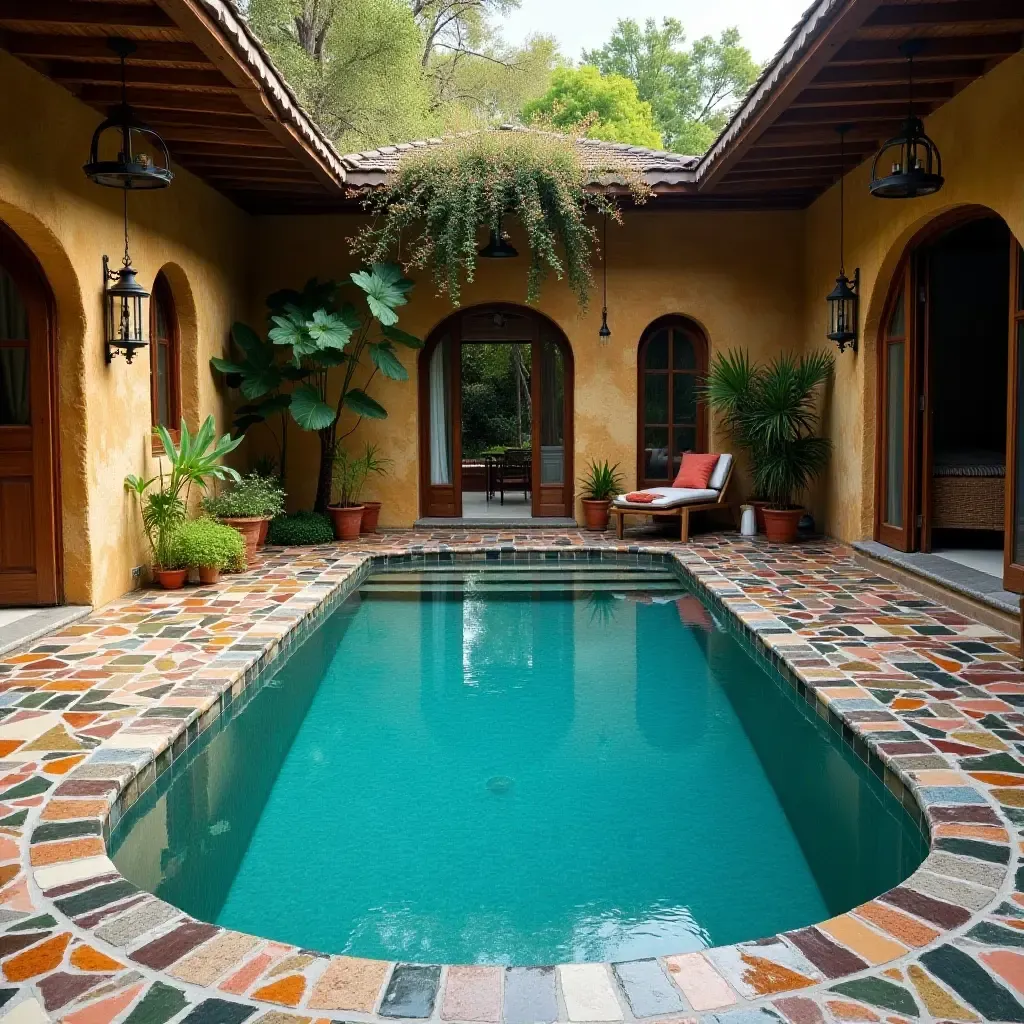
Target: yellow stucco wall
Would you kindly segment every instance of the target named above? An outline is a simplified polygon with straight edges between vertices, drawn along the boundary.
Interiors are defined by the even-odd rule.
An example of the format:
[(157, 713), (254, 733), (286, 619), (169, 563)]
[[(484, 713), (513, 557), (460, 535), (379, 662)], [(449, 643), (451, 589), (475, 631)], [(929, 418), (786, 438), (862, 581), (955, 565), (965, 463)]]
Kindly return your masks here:
[[(136, 510), (122, 488), (126, 473), (153, 473), (156, 463), (147, 453), (150, 429), (149, 359), (145, 353), (129, 367), (119, 358), (109, 366), (104, 363), (100, 257), (106, 252), (117, 265), (123, 246), (121, 192), (89, 183), (81, 169), (98, 116), (62, 89), (0, 50), (0, 218), (28, 245), (43, 266), (56, 300), (62, 509), (66, 600), (101, 605), (133, 587), (131, 568), (149, 561)], [(224, 426), (223, 404), (208, 365), (209, 356), (224, 351), (229, 324), (239, 315), (244, 295), (248, 218), (227, 200), (179, 168), (171, 189), (130, 197), (130, 249), (142, 283), (149, 288), (161, 267), (168, 274), (181, 327), (183, 409), (192, 427), (212, 411)]]
[[(831, 466), (816, 506), (822, 527), (830, 534), (849, 541), (873, 535), (877, 338), (882, 309), (893, 274), (907, 243), (936, 216), (962, 205), (983, 205), (1002, 216), (1018, 240), (1024, 240), (1024, 125), (1019, 112), (1024, 89), (1024, 54), (1017, 54), (971, 85), (927, 120), (926, 129), (941, 151), (946, 185), (935, 196), (903, 201), (874, 199), (869, 193), (870, 162), (853, 169), (846, 177), (846, 264), (848, 272), (859, 265), (861, 277), (860, 343), (858, 352), (837, 356), (837, 372), (827, 411), (828, 430), (836, 445)], [(837, 185), (805, 211), (806, 250), (803, 325), (805, 347), (823, 345), (826, 319), (824, 297), (834, 285), (837, 268), (839, 190)]]
[[(608, 306), (612, 338), (606, 346), (599, 345), (600, 291), (595, 289), (590, 310), (582, 316), (568, 287), (552, 278), (544, 287), (538, 308), (562, 328), (572, 347), (575, 364), (575, 470), (578, 477), (591, 457), (620, 463), (629, 486), (635, 486), (637, 419), (637, 347), (644, 328), (658, 317), (672, 313), (688, 315), (704, 327), (713, 352), (744, 345), (755, 358), (800, 345), (803, 270), (800, 213), (687, 213), (659, 206), (654, 199), (644, 209), (627, 215), (623, 227), (609, 226)], [(261, 256), (251, 278), (257, 302), (250, 314), (252, 325), (264, 330), (265, 311), (259, 298), (280, 287), (300, 287), (308, 277), (344, 279), (355, 267), (344, 243), (362, 221), (357, 216), (260, 218), (253, 247)], [(365, 421), (352, 436), (352, 443), (375, 440), (396, 464), (389, 478), (368, 483), (366, 497), (384, 500), (381, 525), (410, 525), (419, 514), (416, 354), (401, 351), (411, 379), (407, 384), (375, 380), (373, 394), (390, 412), (387, 421)], [(462, 293), (463, 306), (492, 302), (524, 302), (526, 260), (512, 262), (480, 262), (476, 281)], [(314, 495), (318, 452), (314, 437), (294, 429), (289, 436), (288, 477), (291, 505), (308, 508)], [(449, 298), (436, 296), (427, 275), (421, 274), (409, 305), (401, 310), (400, 328), (424, 337), (453, 310)], [(253, 432), (252, 447), (267, 450), (266, 439)], [(512, 242), (524, 253), (527, 242), (512, 230)], [(712, 429), (711, 446), (726, 444)]]

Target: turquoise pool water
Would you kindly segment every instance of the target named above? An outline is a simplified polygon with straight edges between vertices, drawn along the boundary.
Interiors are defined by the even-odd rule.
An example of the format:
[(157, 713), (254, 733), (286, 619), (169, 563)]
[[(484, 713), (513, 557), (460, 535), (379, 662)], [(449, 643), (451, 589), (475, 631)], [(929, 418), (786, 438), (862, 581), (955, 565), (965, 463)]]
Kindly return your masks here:
[(889, 888), (910, 874), (924, 856), (924, 840), (897, 802), (784, 681), (765, 671), (733, 634), (667, 568), (642, 571), (600, 562), (568, 572), (556, 563), (528, 570), (451, 568), (376, 575), (323, 623), (238, 711), (204, 736), (122, 819), (110, 840), (115, 862), (125, 876), (203, 920), (328, 952), (431, 962), (526, 964), (630, 959), (755, 938), (825, 919)]

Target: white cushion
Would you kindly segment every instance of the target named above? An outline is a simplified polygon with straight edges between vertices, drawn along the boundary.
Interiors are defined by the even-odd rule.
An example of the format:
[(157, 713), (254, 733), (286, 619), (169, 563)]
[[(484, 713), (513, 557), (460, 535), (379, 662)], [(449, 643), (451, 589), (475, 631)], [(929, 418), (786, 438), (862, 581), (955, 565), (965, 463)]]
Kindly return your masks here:
[(657, 493), (660, 497), (649, 503), (632, 503), (627, 501), (625, 494), (619, 496), (614, 503), (619, 506), (637, 509), (663, 509), (698, 503), (715, 501), (719, 498), (718, 491), (711, 489), (698, 489), (663, 487), (643, 488), (646, 493)]
[(721, 454), (708, 482), (708, 487), (716, 491), (720, 491), (725, 484), (728, 473), (732, 464), (733, 456), (730, 454)]

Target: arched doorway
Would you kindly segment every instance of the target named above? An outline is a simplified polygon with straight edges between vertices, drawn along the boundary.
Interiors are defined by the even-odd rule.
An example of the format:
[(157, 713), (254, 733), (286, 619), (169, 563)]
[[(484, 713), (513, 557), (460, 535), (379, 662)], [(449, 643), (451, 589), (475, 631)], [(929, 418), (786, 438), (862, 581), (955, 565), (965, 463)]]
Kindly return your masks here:
[[(431, 334), (419, 358), (419, 392), (421, 513), (426, 517), (463, 517), (465, 505), (472, 505), (473, 516), (571, 517), (573, 513), (573, 362), (571, 348), (563, 332), (547, 318), (533, 310), (505, 303), (463, 309), (443, 321)], [(463, 368), (484, 345), (509, 354), (516, 367), (508, 412), (516, 421), (511, 443), (492, 446), (494, 450), (468, 453), (464, 449)]]
[(708, 344), (704, 331), (693, 321), (678, 314), (660, 318), (649, 325), (642, 335), (638, 351), (638, 454), (637, 479), (639, 488), (670, 485), (678, 472), (683, 452), (703, 452), (707, 450), (707, 413), (705, 403), (700, 400), (699, 383), (707, 374)]
[(0, 606), (57, 604), (63, 599), (57, 504), (56, 412), (52, 297), (44, 276), (32, 254), (7, 227), (0, 222)]
[(1024, 446), (1018, 436), (1024, 327), (1024, 284), (1021, 279), (1021, 247), (1001, 218), (985, 208), (961, 208), (935, 220), (908, 244), (890, 284), (879, 331), (875, 538), (900, 551), (931, 552), (1002, 580), (1007, 590), (1024, 591), (1024, 524), (1017, 521), (1024, 512), (1024, 497), (1016, 493), (1024, 483)]

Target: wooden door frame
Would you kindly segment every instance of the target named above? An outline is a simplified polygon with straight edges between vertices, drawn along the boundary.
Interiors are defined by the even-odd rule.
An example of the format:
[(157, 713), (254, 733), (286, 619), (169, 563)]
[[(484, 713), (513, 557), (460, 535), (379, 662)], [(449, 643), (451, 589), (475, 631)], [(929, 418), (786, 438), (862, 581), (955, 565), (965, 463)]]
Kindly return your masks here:
[[(63, 555), (60, 489), (60, 456), (58, 442), (58, 393), (56, 366), (56, 305), (44, 271), (33, 253), (10, 228), (0, 221), (0, 262), (15, 282), (29, 317), (30, 353), (29, 361), (33, 474), (33, 495), (35, 555), (36, 572), (32, 574), (7, 574), (10, 595), (0, 595), (0, 604), (56, 605), (64, 603)], [(37, 418), (40, 407), (44, 413)], [(32, 579), (17, 579), (23, 575)]]
[(536, 334), (531, 347), (531, 387), (532, 419), (531, 428), (532, 466), (531, 513), (536, 518), (561, 517), (574, 518), (574, 463), (573, 459), (574, 437), (574, 414), (573, 397), (575, 373), (571, 347), (563, 332), (553, 325), (555, 332), (554, 341), (563, 358), (563, 476), (561, 501), (556, 500), (549, 504), (562, 510), (548, 513), (541, 511), (547, 506), (545, 491), (555, 491), (559, 485), (542, 485), (542, 437), (543, 385), (541, 367), (541, 340), (538, 318), (535, 322)]
[(1024, 593), (1024, 565), (1013, 561), (1017, 513), (1016, 503), (1017, 491), (1016, 469), (1018, 461), (1017, 447), (1019, 407), (1024, 395), (1017, 394), (1017, 383), (1019, 372), (1017, 335), (1018, 325), (1024, 323), (1024, 309), (1017, 309), (1021, 285), (1024, 284), (1024, 256), (1021, 244), (1010, 230), (1011, 259), (1010, 268), (1009, 323), (1007, 397), (1007, 440), (1004, 515), (1004, 558), (1003, 587), (1011, 592)]
[(430, 428), (429, 367), (434, 351), (446, 335), (452, 338), (450, 380), (453, 424), (452, 437), (453, 480), (450, 518), (462, 518), (461, 352), (464, 341), (463, 321), (466, 316), (485, 312), (507, 313), (530, 318), (530, 337), (521, 339), (494, 337), (469, 339), (467, 343), (529, 343), (531, 347), (532, 456), (531, 475), (531, 515), (538, 516), (541, 472), (541, 456), (539, 442), (540, 379), (537, 372), (542, 322), (546, 322), (563, 357), (564, 473), (563, 487), (564, 511), (547, 517), (563, 516), (575, 519), (574, 474), (574, 395), (575, 371), (572, 347), (564, 331), (550, 318), (532, 308), (511, 303), (495, 302), (460, 308), (442, 321), (430, 332), (418, 359), (418, 409), (420, 512), (421, 517), (431, 517), (431, 490), (438, 486), (430, 483)]
[[(924, 380), (921, 365), (927, 363), (924, 350), (926, 342), (921, 331), (927, 330), (928, 303), (920, 322), (917, 253), (938, 236), (976, 220), (1000, 217), (996, 210), (972, 203), (938, 215), (915, 233), (905, 246), (891, 277), (876, 336), (876, 424), (874, 470), (875, 482), (874, 539), (891, 547), (912, 552), (922, 547), (922, 536), (930, 549), (930, 497), (922, 481), (925, 466), (930, 464), (931, 454), (924, 455), (919, 441), (932, 414), (930, 399), (930, 380)], [(906, 287), (907, 358), (904, 381), (906, 409), (910, 411), (908, 435), (905, 439), (904, 494), (905, 527), (900, 530), (885, 524), (887, 374), (886, 353), (889, 320), (901, 287)], [(921, 526), (917, 521), (919, 512), (922, 516)], [(1007, 481), (1011, 476), (1008, 462)]]
[[(707, 334), (698, 322), (682, 314), (667, 314), (652, 321), (643, 331), (637, 349), (637, 487), (671, 485), (673, 477), (670, 460), (668, 480), (647, 480), (645, 474), (644, 442), (645, 418), (644, 378), (645, 372), (644, 360), (645, 350), (653, 334), (663, 328), (681, 328), (691, 335), (697, 360), (697, 379), (706, 378), (710, 355), (710, 346)], [(696, 447), (699, 452), (706, 452), (709, 442), (708, 413), (707, 404), (698, 391), (696, 434)], [(668, 392), (667, 426), (669, 445), (671, 451), (673, 428), (672, 389), (669, 385)], [(670, 364), (666, 373), (671, 385), (672, 368)]]

